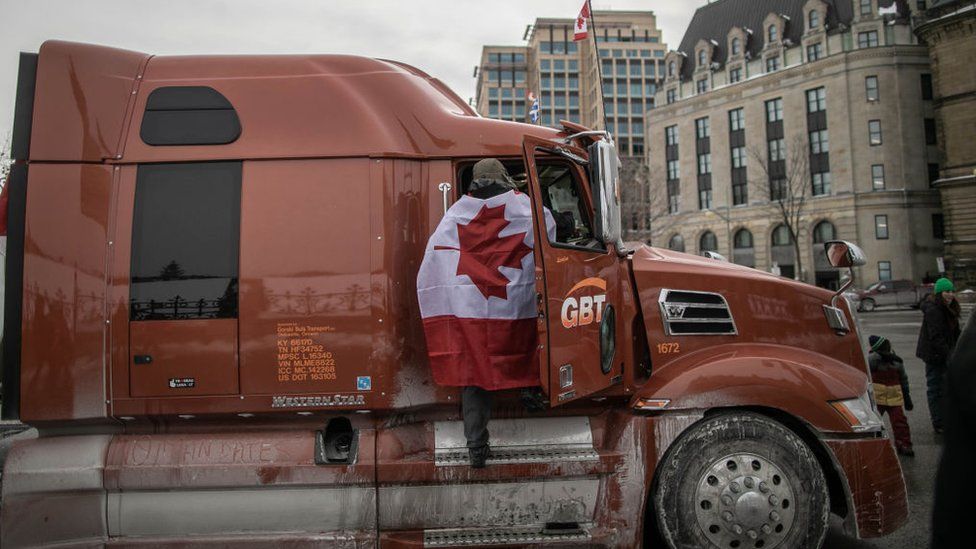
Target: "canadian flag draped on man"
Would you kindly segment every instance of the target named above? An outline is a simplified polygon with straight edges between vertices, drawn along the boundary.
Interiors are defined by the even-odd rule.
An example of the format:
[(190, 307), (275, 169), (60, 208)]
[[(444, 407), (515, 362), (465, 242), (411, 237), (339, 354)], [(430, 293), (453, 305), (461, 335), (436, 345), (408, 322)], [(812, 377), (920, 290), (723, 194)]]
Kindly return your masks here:
[[(449, 386), (474, 386), (489, 390), (497, 390), (538, 385), (535, 266), (531, 203), (528, 196), (514, 189), (483, 199), (468, 195), (463, 196), (449, 208), (428, 242), (417, 279), (418, 297), (426, 338), (430, 363), (436, 383)], [(546, 212), (547, 231), (554, 237), (555, 225), (550, 214)]]

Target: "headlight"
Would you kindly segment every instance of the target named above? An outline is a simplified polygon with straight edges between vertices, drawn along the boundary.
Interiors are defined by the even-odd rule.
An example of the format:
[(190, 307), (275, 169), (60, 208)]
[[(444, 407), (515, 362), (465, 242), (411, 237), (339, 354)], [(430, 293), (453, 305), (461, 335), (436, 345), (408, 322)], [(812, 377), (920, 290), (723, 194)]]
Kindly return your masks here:
[(883, 423), (881, 418), (873, 406), (869, 390), (857, 398), (832, 402), (830, 403), (848, 422), (851, 426), (852, 430), (856, 432), (878, 432), (882, 430)]

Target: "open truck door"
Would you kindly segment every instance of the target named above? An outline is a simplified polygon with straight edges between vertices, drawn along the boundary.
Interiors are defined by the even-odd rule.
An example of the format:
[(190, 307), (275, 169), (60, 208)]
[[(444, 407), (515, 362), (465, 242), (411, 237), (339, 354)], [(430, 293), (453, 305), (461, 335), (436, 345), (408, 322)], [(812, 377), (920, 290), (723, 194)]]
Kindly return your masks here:
[[(599, 201), (588, 182), (586, 152), (577, 148), (527, 136), (523, 145), (530, 194), (532, 198), (536, 235), (535, 253), (539, 307), (540, 379), (551, 406), (557, 406), (597, 392), (622, 381), (622, 364), (618, 351), (621, 347), (618, 338), (621, 333), (614, 304), (620, 304), (619, 263), (615, 244), (607, 245), (600, 237), (600, 226), (608, 221), (593, 207)], [(544, 220), (550, 213), (556, 224), (555, 239), (548, 237)]]

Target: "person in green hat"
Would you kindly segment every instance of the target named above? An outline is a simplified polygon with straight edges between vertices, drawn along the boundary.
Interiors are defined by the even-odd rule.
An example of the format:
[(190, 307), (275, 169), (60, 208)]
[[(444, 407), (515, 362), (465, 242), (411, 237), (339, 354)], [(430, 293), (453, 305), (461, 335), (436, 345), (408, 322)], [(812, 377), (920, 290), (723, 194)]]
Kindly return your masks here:
[(924, 316), (920, 330), (916, 350), (916, 356), (924, 361), (926, 373), (928, 403), (934, 431), (938, 434), (943, 433), (943, 406), (942, 397), (945, 391), (945, 379), (947, 368), (947, 362), (953, 351), (960, 334), (960, 322), (961, 308), (955, 297), (955, 289), (951, 280), (943, 277), (937, 280), (934, 287), (934, 293), (922, 301), (921, 308)]

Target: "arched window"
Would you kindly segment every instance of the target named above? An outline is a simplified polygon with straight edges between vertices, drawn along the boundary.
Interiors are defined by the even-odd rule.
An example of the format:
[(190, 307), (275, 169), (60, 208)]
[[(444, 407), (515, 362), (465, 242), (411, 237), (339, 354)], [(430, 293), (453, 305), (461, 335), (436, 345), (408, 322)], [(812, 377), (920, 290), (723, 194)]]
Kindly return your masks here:
[(671, 61), (668, 66), (668, 75), (669, 77), (673, 77), (675, 72), (675, 62)]
[(683, 237), (679, 234), (674, 234), (670, 239), (668, 244), (668, 248), (675, 251), (684, 252), (685, 248)]
[(813, 236), (813, 242), (817, 244), (821, 244), (835, 239), (835, 230), (834, 226), (831, 222), (824, 220), (819, 223), (814, 227)]
[(705, 66), (706, 62), (706, 51), (707, 50), (703, 49), (699, 51), (698, 58), (698, 63), (699, 67), (701, 67)]
[(775, 24), (771, 24), (768, 28), (767, 35), (767, 42), (770, 43), (778, 41), (778, 30)]
[(817, 29), (820, 25), (820, 13), (816, 10), (811, 10), (808, 14), (808, 29)]
[(741, 43), (740, 38), (736, 37), (731, 40), (731, 55), (739, 55), (741, 48)]
[(751, 232), (747, 229), (744, 228), (737, 231), (734, 236), (734, 249), (746, 249), (754, 247), (753, 236)]
[(707, 231), (701, 235), (699, 243), (699, 252), (712, 251), (718, 251), (717, 237), (712, 231)]
[(792, 239), (789, 231), (786, 225), (781, 224), (775, 228), (772, 234), (772, 246), (786, 246), (792, 244)]

